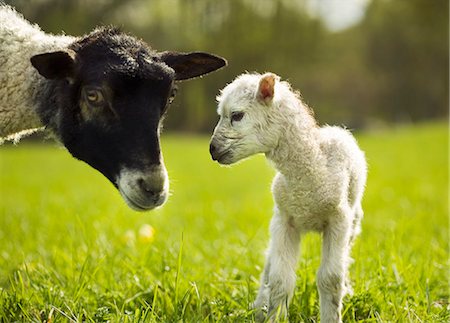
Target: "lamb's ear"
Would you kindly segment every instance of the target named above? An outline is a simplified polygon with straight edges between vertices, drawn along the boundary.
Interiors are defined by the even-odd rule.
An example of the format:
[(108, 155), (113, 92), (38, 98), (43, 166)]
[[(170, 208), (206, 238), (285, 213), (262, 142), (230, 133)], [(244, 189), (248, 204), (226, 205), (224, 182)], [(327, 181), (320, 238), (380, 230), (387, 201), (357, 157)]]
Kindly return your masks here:
[(72, 55), (68, 52), (64, 51), (56, 51), (54, 52), (39, 54), (31, 57), (30, 61), (32, 65), (36, 68), (40, 75), (48, 79), (55, 79), (70, 78), (73, 76), (74, 66), (74, 59)]
[(278, 76), (272, 73), (265, 73), (265, 74), (261, 76), (258, 87), (257, 93), (256, 95), (258, 100), (264, 103), (268, 103), (272, 101), (274, 96), (275, 84), (275, 82), (280, 79), (279, 78)]
[(184, 80), (201, 76), (221, 68), (227, 65), (227, 62), (224, 58), (207, 53), (201, 52), (182, 53), (174, 52), (163, 52), (159, 54), (161, 59), (176, 72), (175, 80)]

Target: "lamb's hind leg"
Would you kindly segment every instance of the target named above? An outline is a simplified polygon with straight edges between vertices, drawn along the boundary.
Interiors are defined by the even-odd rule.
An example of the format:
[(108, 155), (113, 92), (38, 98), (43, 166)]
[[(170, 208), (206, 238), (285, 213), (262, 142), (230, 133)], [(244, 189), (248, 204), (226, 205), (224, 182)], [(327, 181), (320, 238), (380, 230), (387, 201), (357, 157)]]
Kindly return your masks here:
[[(351, 248), (352, 248), (355, 240), (360, 233), (361, 231), (361, 221), (364, 215), (362, 207), (360, 201), (354, 208), (354, 216), (351, 229), (349, 240), (349, 252), (351, 252)], [(346, 274), (345, 277), (345, 285), (347, 294), (353, 295), (353, 291), (347, 268)], [(353, 260), (349, 254), (349, 261), (348, 265), (349, 265), (354, 262), (353, 261)]]
[(345, 282), (349, 260), (349, 243), (351, 224), (341, 223), (330, 223), (324, 231), (323, 238), (322, 258), (321, 265), (318, 272), (317, 278), (317, 282), (320, 298), (320, 304), (321, 322), (327, 323), (331, 323), (341, 322), (341, 318), (342, 300), (345, 294), (346, 290)]
[(256, 317), (258, 321), (264, 321), (267, 317), (274, 318), (278, 313), (284, 318), (287, 314), (288, 305), (293, 295), (296, 279), (295, 271), (299, 250), (300, 233), (289, 219), (281, 215), (276, 211), (270, 225), (271, 239), (265, 266), (261, 279), (261, 285), (254, 306), (257, 311)]

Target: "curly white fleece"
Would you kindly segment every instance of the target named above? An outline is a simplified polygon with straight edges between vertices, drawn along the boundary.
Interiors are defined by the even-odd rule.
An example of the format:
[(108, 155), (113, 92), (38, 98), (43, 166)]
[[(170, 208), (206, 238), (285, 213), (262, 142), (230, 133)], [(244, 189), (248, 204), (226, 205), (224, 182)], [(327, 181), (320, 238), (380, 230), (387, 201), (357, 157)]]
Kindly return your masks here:
[(30, 63), (30, 59), (33, 55), (65, 49), (75, 38), (62, 35), (58, 36), (44, 33), (37, 25), (32, 25), (11, 7), (0, 4), (0, 144), (5, 140), (17, 140), (24, 135), (37, 130), (43, 126), (36, 112), (36, 108), (45, 80)]

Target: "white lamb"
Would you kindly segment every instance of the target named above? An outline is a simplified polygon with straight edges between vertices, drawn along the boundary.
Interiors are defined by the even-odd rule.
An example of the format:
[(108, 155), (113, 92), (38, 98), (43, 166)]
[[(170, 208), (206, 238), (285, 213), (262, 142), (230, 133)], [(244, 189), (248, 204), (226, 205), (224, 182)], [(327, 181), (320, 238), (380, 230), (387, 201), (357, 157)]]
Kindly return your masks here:
[(365, 158), (350, 132), (338, 127), (318, 126), (309, 108), (301, 101), (299, 93), (293, 91), (288, 83), (271, 73), (261, 74), (242, 74), (222, 90), (218, 98), (220, 119), (211, 140), (210, 151), (213, 158), (222, 164), (231, 164), (257, 153), (264, 153), (278, 171), (273, 181), (272, 190), (275, 203), (274, 214), (270, 224), (271, 239), (264, 271), (262, 275), (260, 289), (254, 305), (257, 311), (257, 320), (276, 319), (279, 312), (287, 316), (287, 307), (293, 295), (296, 279), (296, 266), (301, 236), (309, 231), (317, 231), (323, 234), (322, 262), (317, 275), (317, 284), (320, 296), (320, 308), (321, 322), (341, 322), (342, 299), (351, 289), (347, 278), (351, 245), (353, 240), (360, 230), (360, 223), (363, 213), (361, 205), (367, 172)]

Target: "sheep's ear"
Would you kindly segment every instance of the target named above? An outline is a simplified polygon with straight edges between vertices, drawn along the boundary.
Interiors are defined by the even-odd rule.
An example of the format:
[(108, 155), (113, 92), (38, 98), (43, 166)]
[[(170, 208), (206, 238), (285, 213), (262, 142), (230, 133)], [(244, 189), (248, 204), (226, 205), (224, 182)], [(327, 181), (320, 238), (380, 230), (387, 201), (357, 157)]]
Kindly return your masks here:
[(258, 87), (257, 93), (256, 95), (258, 100), (264, 103), (268, 103), (272, 101), (274, 96), (275, 84), (276, 80), (280, 80), (278, 76), (272, 73), (265, 73), (265, 74), (261, 76)]
[(71, 54), (65, 51), (57, 51), (55, 52), (46, 53), (32, 56), (30, 60), (32, 65), (36, 68), (40, 75), (48, 79), (55, 79), (70, 78), (73, 76), (74, 64), (74, 59)]
[(203, 52), (182, 53), (174, 52), (162, 52), (160, 55), (161, 60), (174, 70), (176, 74), (175, 80), (183, 80), (198, 77), (219, 69), (227, 65), (227, 62), (224, 58)]

